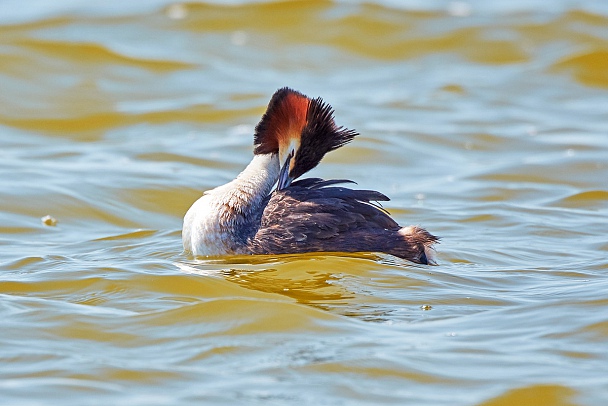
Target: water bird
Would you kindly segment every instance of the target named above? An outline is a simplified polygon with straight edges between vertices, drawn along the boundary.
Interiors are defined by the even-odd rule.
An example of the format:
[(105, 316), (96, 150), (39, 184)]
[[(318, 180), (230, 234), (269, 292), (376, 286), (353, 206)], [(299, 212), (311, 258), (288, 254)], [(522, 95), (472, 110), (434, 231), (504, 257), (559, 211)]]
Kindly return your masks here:
[(185, 252), (198, 256), (216, 256), (250, 254), (285, 254), (315, 252), (378, 252), (387, 253), (420, 264), (433, 263), (433, 244), (439, 240), (420, 226), (401, 227), (377, 202), (390, 200), (387, 196), (377, 191), (352, 189), (337, 185), (354, 182), (347, 180), (325, 180), (317, 178), (295, 180), (318, 165), (326, 153), (341, 147), (358, 135), (356, 131), (335, 125), (333, 108), (320, 98), (312, 99), (295, 90), (285, 87), (276, 91), (254, 132), (254, 158), (235, 179), (223, 185), (207, 191), (190, 207), (184, 218), (182, 237)]

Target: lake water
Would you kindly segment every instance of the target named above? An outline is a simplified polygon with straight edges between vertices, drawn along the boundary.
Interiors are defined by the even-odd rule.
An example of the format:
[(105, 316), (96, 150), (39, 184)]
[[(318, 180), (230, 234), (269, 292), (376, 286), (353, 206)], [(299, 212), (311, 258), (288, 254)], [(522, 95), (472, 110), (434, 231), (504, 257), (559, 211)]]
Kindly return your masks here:
[[(4, 0), (0, 18), (0, 403), (4, 405), (406, 405), (608, 405), (608, 1), (356, 1), (172, 3), (166, 0), (85, 2)], [(274, 90), (287, 85), (333, 104), (338, 124), (360, 131), (353, 143), (328, 155), (310, 176), (354, 179), (360, 187), (379, 190), (393, 199), (384, 205), (402, 225), (419, 224), (442, 238), (436, 267), (419, 266), (381, 254), (244, 257), (208, 260), (184, 256), (180, 237), (183, 214), (202, 192), (232, 179), (252, 158), (252, 132)]]

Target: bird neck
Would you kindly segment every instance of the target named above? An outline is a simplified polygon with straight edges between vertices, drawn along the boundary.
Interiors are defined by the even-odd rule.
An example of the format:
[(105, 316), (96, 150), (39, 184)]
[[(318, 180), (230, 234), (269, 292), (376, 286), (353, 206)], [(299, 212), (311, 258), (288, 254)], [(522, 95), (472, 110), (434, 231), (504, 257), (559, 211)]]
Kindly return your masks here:
[(233, 191), (233, 197), (235, 197), (244, 205), (255, 205), (258, 199), (261, 201), (270, 194), (273, 186), (278, 180), (280, 168), (278, 154), (272, 153), (270, 154), (257, 154), (243, 171), (232, 181), (224, 185)]
[(214, 190), (215, 194), (223, 207), (224, 226), (235, 231), (252, 225), (261, 214), (266, 197), (270, 194), (274, 185), (277, 181), (279, 176), (279, 159), (277, 153), (255, 155), (247, 167), (232, 181)]

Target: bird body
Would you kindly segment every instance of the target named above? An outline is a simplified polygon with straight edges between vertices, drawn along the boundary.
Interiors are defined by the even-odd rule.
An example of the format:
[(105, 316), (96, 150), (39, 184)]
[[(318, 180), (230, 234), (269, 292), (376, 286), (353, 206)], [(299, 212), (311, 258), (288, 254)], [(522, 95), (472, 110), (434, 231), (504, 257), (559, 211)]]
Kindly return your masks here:
[(332, 108), (319, 98), (311, 99), (291, 89), (283, 88), (275, 93), (254, 134), (254, 159), (233, 181), (208, 191), (191, 206), (184, 219), (182, 238), (185, 251), (197, 256), (217, 256), (235, 254), (279, 254), (313, 252), (385, 252), (421, 264), (432, 263), (432, 246), (439, 239), (418, 226), (401, 227), (375, 202), (390, 200), (380, 192), (368, 190), (358, 190), (336, 185), (352, 181), (342, 180), (325, 180), (313, 178), (294, 180), (317, 165), (326, 153), (351, 141), (358, 133), (335, 125)]

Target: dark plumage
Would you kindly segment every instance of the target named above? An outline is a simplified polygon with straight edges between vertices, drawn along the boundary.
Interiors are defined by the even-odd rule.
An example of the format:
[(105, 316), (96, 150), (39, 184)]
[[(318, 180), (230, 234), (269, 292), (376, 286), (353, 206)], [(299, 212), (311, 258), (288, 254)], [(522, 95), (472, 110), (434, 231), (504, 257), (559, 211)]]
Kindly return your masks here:
[(311, 178), (294, 182), (288, 188), (272, 193), (260, 217), (259, 229), (249, 240), (247, 244), (252, 254), (278, 254), (312, 252), (384, 252), (422, 264), (427, 264), (432, 261), (429, 257), (432, 244), (439, 239), (419, 227), (401, 228), (383, 209), (372, 203), (374, 201), (389, 201), (388, 197), (378, 192), (369, 190), (355, 190), (344, 187), (337, 187), (332, 185), (351, 181)]

